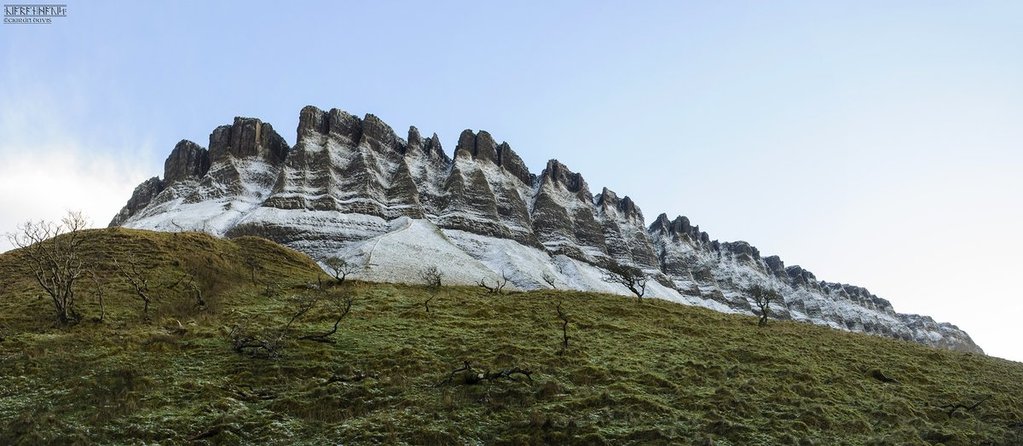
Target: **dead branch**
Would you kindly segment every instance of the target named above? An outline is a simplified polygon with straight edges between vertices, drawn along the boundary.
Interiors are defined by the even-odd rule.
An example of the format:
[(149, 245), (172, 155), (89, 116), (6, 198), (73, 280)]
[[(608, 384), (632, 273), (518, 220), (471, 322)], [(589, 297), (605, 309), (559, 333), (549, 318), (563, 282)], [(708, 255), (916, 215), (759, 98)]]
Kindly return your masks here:
[(298, 339), (324, 343), (335, 343), (330, 337), (336, 333), (342, 320), (348, 315), (351, 309), (354, 299), (351, 295), (347, 295), (342, 296), (336, 295), (331, 299), (335, 306), (339, 311), (331, 330), (324, 333), (300, 336)]
[(555, 284), (555, 279), (550, 273), (544, 272), (542, 276), (542, 280), (546, 283), (553, 289), (557, 289), (556, 282)]
[[(531, 382), (532, 380), (531, 376), (533, 372), (531, 370), (518, 367), (491, 372), (486, 369), (479, 369), (475, 367), (468, 361), (464, 361), (462, 366), (451, 371), (446, 379), (437, 385), (451, 385), (455, 384), (474, 385), (487, 381), (493, 382), (503, 379), (509, 379), (513, 381), (520, 382), (514, 375), (519, 375), (523, 376)], [(461, 376), (461, 382), (456, 382), (455, 378)]]
[(304, 296), (300, 295), (298, 296), (293, 296), (292, 300), (296, 305), (296, 311), (282, 329), (282, 336), (286, 336), (294, 322), (313, 308), (319, 302), (319, 296)]
[(509, 277), (508, 277), (506, 272), (502, 270), (501, 279), (499, 280), (495, 279), (495, 282), (493, 286), (487, 285), (485, 277), (480, 279), (477, 283), (478, 286), (487, 290), (488, 293), (493, 294), (502, 294), (505, 287), (509, 281)]
[(238, 353), (247, 354), (254, 357), (261, 356), (268, 358), (274, 358), (278, 356), (281, 348), (282, 342), (284, 337), (283, 333), (273, 336), (259, 336), (251, 332), (245, 327), (235, 325), (228, 335), (232, 342), (233, 350)]
[(967, 405), (963, 403), (958, 402), (938, 407), (942, 409), (947, 409), (947, 415), (951, 419), (957, 410), (961, 409), (967, 412), (971, 412), (992, 397), (992, 395), (987, 395), (980, 399), (972, 405)]

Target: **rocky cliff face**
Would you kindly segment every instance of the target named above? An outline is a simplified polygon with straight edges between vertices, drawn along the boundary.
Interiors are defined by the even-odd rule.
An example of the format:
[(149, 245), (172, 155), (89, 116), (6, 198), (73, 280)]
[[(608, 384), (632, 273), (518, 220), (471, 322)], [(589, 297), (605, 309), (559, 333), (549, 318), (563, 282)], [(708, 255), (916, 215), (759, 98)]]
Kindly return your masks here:
[(786, 266), (778, 256), (762, 257), (757, 249), (745, 242), (718, 242), (684, 217), (658, 216), (648, 228), (636, 202), (603, 187), (595, 196), (582, 176), (553, 159), (535, 176), (508, 144), (483, 131), (462, 131), (451, 158), (446, 154), (436, 133), (427, 139), (413, 126), (404, 139), (375, 115), (360, 118), (337, 109), (325, 111), (309, 105), (300, 114), (295, 147), (289, 147), (270, 125), (253, 118), (240, 118), (211, 132), (208, 150), (190, 141), (179, 141), (167, 159), (162, 180), (156, 176), (141, 184), (110, 225), (171, 231), (200, 230), (220, 236), (261, 235), (318, 257), (341, 256), (365, 266), (361, 275), (368, 280), (416, 281), (420, 269), (430, 264), (440, 267), (446, 282), (472, 284), (482, 278), (508, 277), (515, 288), (530, 289), (550, 286), (628, 294), (625, 288), (603, 280), (607, 267), (615, 263), (637, 268), (650, 278), (647, 295), (733, 312), (754, 313), (744, 290), (754, 284), (764, 284), (780, 291), (785, 301), (772, 309), (774, 316), (898, 338), (941, 347), (980, 352), (967, 334), (954, 326), (925, 317), (895, 313), (890, 303), (859, 287), (816, 280), (813, 274), (797, 266)]

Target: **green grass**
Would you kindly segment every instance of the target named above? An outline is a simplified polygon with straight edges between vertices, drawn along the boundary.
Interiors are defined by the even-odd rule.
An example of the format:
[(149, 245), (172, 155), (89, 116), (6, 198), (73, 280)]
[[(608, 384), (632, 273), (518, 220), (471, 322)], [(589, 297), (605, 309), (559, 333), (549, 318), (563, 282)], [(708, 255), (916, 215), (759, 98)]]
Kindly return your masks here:
[[(9, 284), (0, 301), (0, 427), (0, 444), (626, 444), (806, 445), (1023, 444), (1023, 364), (972, 354), (945, 351), (873, 336), (840, 332), (806, 324), (776, 321), (758, 328), (755, 319), (664, 302), (576, 292), (533, 292), (494, 296), (470, 287), (443, 287), (425, 312), (422, 303), (430, 293), (426, 288), (389, 284), (348, 283), (329, 292), (355, 296), (353, 309), (330, 344), (288, 340), (277, 359), (258, 359), (233, 352), (227, 334), (232, 326), (243, 323), (256, 332), (277, 330), (294, 314), (291, 296), (313, 294), (319, 270), (306, 256), (257, 238), (220, 240), (199, 234), (169, 234), (116, 229), (88, 232), (90, 263), (105, 276), (106, 319), (99, 323), (93, 283), (83, 281), (78, 305), (84, 321), (67, 328), (54, 327), (50, 303), (28, 278), (18, 251), (0, 255), (0, 278)], [(152, 286), (161, 293), (147, 322), (126, 283), (114, 274), (108, 259), (134, 251), (146, 264)], [(438, 385), (465, 360), (492, 371), (520, 367), (532, 370), (532, 381), (501, 381), (472, 385)], [(196, 310), (184, 288), (165, 288), (196, 268), (216, 273), (210, 307)], [(328, 306), (320, 306), (296, 322), (296, 335), (325, 331), (334, 323)], [(570, 316), (570, 348), (562, 352), (560, 324), (554, 306), (559, 299)], [(950, 417), (942, 406), (990, 397), (971, 411), (958, 410)], [(246, 259), (257, 260), (256, 284)], [(266, 296), (266, 283), (280, 284), (279, 290)], [(179, 321), (186, 332), (174, 333)]]

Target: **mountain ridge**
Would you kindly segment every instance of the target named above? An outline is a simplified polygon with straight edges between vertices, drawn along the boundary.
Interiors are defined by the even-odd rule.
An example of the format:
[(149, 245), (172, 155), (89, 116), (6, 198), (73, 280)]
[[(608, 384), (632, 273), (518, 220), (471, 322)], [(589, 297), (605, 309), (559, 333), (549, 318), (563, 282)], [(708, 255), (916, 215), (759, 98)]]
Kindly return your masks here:
[[(453, 283), (473, 284), (480, 278), (510, 276), (512, 286), (525, 290), (552, 286), (626, 294), (625, 289), (600, 279), (613, 263), (637, 268), (650, 278), (650, 295), (729, 312), (754, 313), (744, 289), (755, 283), (765, 283), (781, 291), (784, 302), (772, 311), (774, 316), (910, 340), (934, 346), (981, 352), (969, 335), (951, 324), (934, 322), (929, 316), (897, 314), (889, 302), (858, 286), (822, 281), (800, 266), (786, 266), (779, 256), (762, 257), (755, 247), (744, 241), (720, 242), (682, 216), (659, 215), (648, 227), (637, 203), (604, 187), (595, 196), (581, 174), (552, 158), (539, 174), (532, 173), (507, 142), (498, 143), (489, 132), (464, 130), (449, 158), (436, 134), (425, 139), (413, 125), (404, 139), (372, 113), (360, 118), (336, 108), (326, 111), (308, 105), (300, 113), (295, 147), (290, 147), (271, 125), (254, 118), (240, 118), (211, 132), (208, 149), (186, 140), (179, 141), (166, 160), (163, 178), (153, 177), (140, 184), (110, 225), (171, 231), (198, 230), (220, 236), (261, 235), (321, 259), (336, 255), (364, 265), (366, 279), (389, 281), (416, 281), (414, 272), (431, 256), (453, 262), (441, 268)], [(386, 268), (376, 267), (370, 261), (377, 251), (391, 253)], [(422, 257), (409, 260), (402, 252), (418, 252)], [(419, 236), (410, 238), (396, 232), (411, 230)]]

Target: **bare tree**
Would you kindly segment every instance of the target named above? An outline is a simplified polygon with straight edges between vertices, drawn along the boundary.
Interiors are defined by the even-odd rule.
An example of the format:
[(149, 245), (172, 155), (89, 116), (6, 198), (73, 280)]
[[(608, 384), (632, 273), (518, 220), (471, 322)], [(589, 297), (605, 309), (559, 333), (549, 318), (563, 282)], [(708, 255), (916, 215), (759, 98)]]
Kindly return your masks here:
[(22, 250), (27, 259), (29, 266), (36, 281), (51, 298), (56, 314), (58, 325), (69, 325), (81, 320), (75, 308), (75, 284), (85, 273), (82, 248), (83, 240), (81, 233), (88, 223), (81, 212), (69, 211), (59, 223), (49, 221), (27, 222), (18, 227), (19, 232), (6, 235), (11, 243)]
[(324, 264), (333, 275), (339, 284), (344, 282), (347, 276), (358, 272), (361, 268), (360, 266), (349, 262), (345, 259), (334, 256), (335, 257), (330, 257), (324, 260)]
[(133, 253), (129, 253), (126, 257), (127, 266), (124, 265), (115, 258), (113, 261), (114, 266), (122, 277), (125, 278), (134, 290), (136, 295), (143, 303), (143, 311), (145, 319), (149, 320), (149, 307), (153, 300), (153, 296), (150, 293), (148, 278), (145, 270), (140, 264), (138, 260)]
[(619, 264), (620, 263), (610, 263), (603, 278), (604, 282), (621, 284), (627, 288), (636, 295), (638, 300), (642, 299), (646, 288), (648, 279), (640, 269)]
[(563, 311), (562, 306), (563, 301), (559, 299), (556, 306), (556, 310), (558, 317), (561, 321), (561, 326), (563, 334), (563, 339), (561, 348), (561, 352), (564, 353), (568, 349), (569, 345), (569, 337), (567, 334), (567, 329), (569, 322), (569, 318), (568, 314)]
[(554, 276), (547, 272), (544, 272), (542, 276), (543, 281), (549, 285), (552, 289), (557, 289)]
[(430, 310), (429, 304), (436, 296), (441, 286), (442, 274), (435, 265), (431, 265), (420, 272), (420, 277), (427, 289), (429, 296), (423, 303), (426, 311), (428, 314)]
[(505, 271), (502, 271), (501, 275), (501, 279), (495, 279), (493, 286), (488, 285), (485, 277), (480, 279), (477, 283), (478, 286), (487, 290), (488, 293), (493, 294), (501, 294), (509, 281), (510, 280)]
[(779, 299), (780, 297), (779, 293), (775, 290), (760, 284), (755, 284), (746, 290), (749, 295), (753, 298), (754, 302), (760, 310), (760, 318), (757, 325), (762, 327), (767, 325), (769, 310), (771, 302)]

